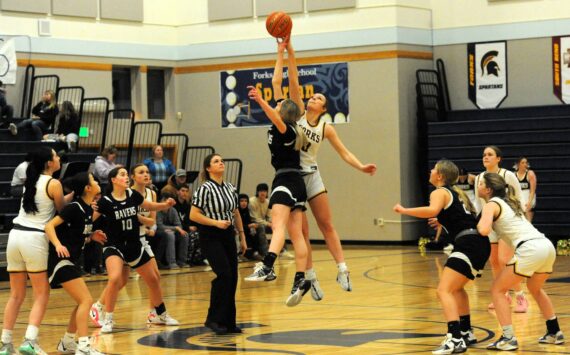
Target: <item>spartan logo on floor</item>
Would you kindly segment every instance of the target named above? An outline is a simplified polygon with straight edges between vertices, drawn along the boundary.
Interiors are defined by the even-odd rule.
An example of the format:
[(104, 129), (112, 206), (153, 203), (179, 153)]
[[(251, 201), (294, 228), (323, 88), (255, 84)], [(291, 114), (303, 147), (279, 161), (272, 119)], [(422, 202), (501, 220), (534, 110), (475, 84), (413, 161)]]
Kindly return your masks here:
[(481, 67), (481, 76), (488, 75), (495, 75), (493, 76), (499, 77), (499, 70), (500, 70), (499, 66), (495, 60), (494, 59), (498, 56), (499, 52), (494, 50), (488, 52), (482, 57), (480, 65)]
[[(263, 348), (263, 344), (274, 345), (311, 345), (322, 346), (355, 347), (364, 344), (384, 340), (389, 341), (411, 339), (432, 338), (442, 338), (442, 334), (417, 333), (410, 329), (396, 329), (381, 331), (374, 329), (323, 329), (275, 332), (250, 335), (235, 335), (216, 336), (206, 327), (195, 327), (171, 331), (167, 331), (147, 336), (137, 340), (142, 345), (167, 349), (223, 351), (243, 352), (241, 353), (258, 352), (304, 355), (304, 353), (295, 351)], [(266, 326), (256, 323), (243, 323), (238, 325), (247, 333), (256, 328), (261, 328)], [(478, 342), (483, 342), (493, 338), (495, 334), (490, 330), (482, 328), (476, 328), (487, 335)], [(236, 338), (240, 338), (246, 336), (247, 343), (246, 347), (237, 344)], [(430, 339), (427, 343), (434, 345), (439, 341), (435, 339)]]

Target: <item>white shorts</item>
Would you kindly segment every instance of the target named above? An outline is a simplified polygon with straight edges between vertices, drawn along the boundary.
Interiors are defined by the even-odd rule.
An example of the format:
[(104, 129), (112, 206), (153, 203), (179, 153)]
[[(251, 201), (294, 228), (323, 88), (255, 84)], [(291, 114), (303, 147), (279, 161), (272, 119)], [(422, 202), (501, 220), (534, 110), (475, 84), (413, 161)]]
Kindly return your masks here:
[(45, 233), (37, 231), (27, 231), (12, 229), (9, 234), (6, 251), (7, 259), (7, 272), (19, 272), (38, 273), (47, 271), (49, 250), (49, 242)]
[(303, 175), (303, 179), (306, 187), (307, 197), (307, 201), (309, 201), (315, 197), (323, 193), (326, 193), (327, 191), (322, 180), (319, 170), (315, 171), (315, 172)]
[[(527, 211), (526, 210), (526, 204), (528, 203), (530, 195), (530, 190), (526, 189), (528, 190), (522, 190), (521, 198), (520, 200), (523, 210)], [(531, 210), (535, 210), (534, 209), (536, 206), (536, 195), (535, 195), (531, 204)]]
[(529, 240), (517, 248), (513, 257), (507, 264), (509, 266), (514, 264), (514, 272), (521, 276), (530, 277), (535, 273), (552, 273), (554, 264), (556, 257), (556, 251), (552, 243), (546, 238), (541, 238), (539, 239)]

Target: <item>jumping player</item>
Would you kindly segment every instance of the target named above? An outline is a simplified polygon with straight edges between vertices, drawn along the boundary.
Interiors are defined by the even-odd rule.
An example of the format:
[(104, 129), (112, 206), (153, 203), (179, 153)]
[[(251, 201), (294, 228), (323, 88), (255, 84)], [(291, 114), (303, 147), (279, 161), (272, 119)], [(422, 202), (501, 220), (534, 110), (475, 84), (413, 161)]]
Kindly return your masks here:
[[(319, 171), (317, 161), (317, 155), (322, 142), (326, 139), (345, 162), (361, 172), (374, 175), (377, 169), (375, 164), (362, 164), (354, 154), (349, 151), (340, 139), (334, 127), (326, 124), (322, 116), (327, 110), (327, 99), (323, 94), (317, 93), (309, 99), (306, 106), (300, 95), (295, 95), (299, 90), (299, 82), (294, 49), (289, 38), (287, 40), (289, 91), (291, 99), (299, 106), (302, 116), (297, 123), (306, 135), (307, 143), (301, 148), (300, 157), (303, 178), (307, 192), (307, 197), (311, 210), (324, 237), (326, 244), (338, 267), (337, 281), (343, 290), (352, 291), (352, 285), (349, 275), (349, 271), (344, 258), (344, 254), (338, 233), (332, 223), (332, 215), (328, 195)], [(324, 294), (319, 284), (312, 262), (312, 253), (309, 241), (309, 228), (306, 214), (303, 212), (303, 234), (308, 246), (307, 279), (312, 281), (311, 295), (316, 300), (321, 300)], [(283, 74), (282, 70), (273, 76), (272, 83), (274, 92), (281, 92)]]
[[(307, 262), (307, 246), (302, 234), (302, 213), (306, 200), (306, 192), (301, 173), (299, 150), (305, 142), (304, 136), (296, 122), (300, 116), (299, 108), (293, 100), (283, 99), (283, 94), (280, 87), (274, 92), (277, 103), (276, 107), (272, 108), (261, 96), (258, 90), (250, 86), (249, 97), (258, 103), (273, 124), (268, 133), (268, 142), (271, 153), (271, 162), (276, 171), (269, 203), (269, 207), (272, 211), (272, 224), (273, 234), (268, 252), (262, 263), (257, 263), (252, 274), (244, 279), (248, 281), (270, 281), (276, 278), (273, 269), (274, 263), (285, 242), (285, 230), (287, 227), (295, 252), (296, 272), (291, 294), (285, 303), (289, 306), (296, 306), (311, 287), (311, 281), (305, 278), (305, 273)], [(282, 73), (283, 55), (287, 43), (280, 43), (278, 47), (278, 54), (274, 74)], [(291, 96), (300, 101), (300, 91), (291, 92)]]

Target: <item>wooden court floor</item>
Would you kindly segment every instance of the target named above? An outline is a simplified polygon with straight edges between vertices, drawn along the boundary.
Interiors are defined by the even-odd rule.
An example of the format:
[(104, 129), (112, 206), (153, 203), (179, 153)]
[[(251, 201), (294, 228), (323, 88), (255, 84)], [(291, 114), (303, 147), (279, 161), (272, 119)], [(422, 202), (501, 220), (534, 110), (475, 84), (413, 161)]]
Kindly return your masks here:
[[(253, 283), (239, 282), (237, 294), (238, 323), (245, 330), (241, 336), (216, 336), (203, 326), (209, 300), (210, 281), (214, 275), (203, 266), (163, 272), (162, 282), (168, 311), (183, 324), (177, 327), (147, 327), (145, 321), (148, 308), (147, 290), (142, 280), (132, 276), (126, 289), (121, 292), (115, 314), (116, 325), (114, 334), (100, 335), (98, 329), (90, 327), (97, 349), (110, 354), (178, 354), (190, 352), (197, 354), (336, 354), (426, 354), (439, 345), (446, 327), (435, 292), (439, 273), (447, 257), (442, 253), (430, 253), (421, 256), (416, 247), (358, 246), (345, 248), (346, 259), (350, 268), (354, 290), (346, 293), (335, 283), (336, 267), (327, 250), (317, 245), (314, 255), (315, 264), (325, 296), (322, 301), (316, 302), (307, 294), (300, 305), (289, 309), (284, 303), (289, 292), (295, 270), (294, 260), (281, 258), (276, 265), (277, 280), (273, 282)], [(491, 273), (488, 269), (482, 278), (468, 286), (475, 334), (481, 342), (469, 349), (468, 353), (480, 354), (493, 352), (485, 350), (485, 345), (500, 332), (493, 312), (487, 310)], [(518, 354), (570, 354), (570, 345), (539, 345), (536, 340), (546, 331), (537, 304), (533, 300), (527, 314), (514, 314), (513, 321), (520, 346)], [(58, 340), (64, 333), (72, 305), (71, 299), (61, 290), (53, 290), (51, 295), (49, 307), (40, 330), (40, 343), (45, 350), (55, 355)], [(553, 300), (563, 331), (570, 336), (570, 257), (558, 257), (552, 279), (545, 288)], [(21, 338), (25, 329), (30, 302), (26, 301), (22, 309), (14, 336), (15, 340)], [(104, 277), (90, 277), (87, 282), (95, 298), (105, 285)], [(7, 281), (0, 284), (0, 306), (2, 312), (9, 293)], [(239, 264), (241, 278), (251, 272), (252, 262)]]

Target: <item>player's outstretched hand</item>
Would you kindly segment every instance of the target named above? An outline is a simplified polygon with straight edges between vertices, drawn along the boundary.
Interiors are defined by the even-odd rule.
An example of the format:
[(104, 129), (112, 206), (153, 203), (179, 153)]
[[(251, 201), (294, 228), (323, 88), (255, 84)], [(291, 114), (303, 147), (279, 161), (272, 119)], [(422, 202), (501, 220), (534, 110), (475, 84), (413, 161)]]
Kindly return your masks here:
[(363, 172), (368, 174), (372, 176), (376, 173), (377, 169), (377, 168), (376, 164), (367, 164), (363, 166), (362, 171)]
[(262, 101), (262, 98), (260, 93), (255, 87), (250, 85), (246, 87), (249, 89), (248, 95), (249, 99), (258, 102)]
[(393, 208), (394, 211), (398, 213), (402, 213), (405, 209), (402, 205), (398, 203), (399, 204), (396, 204)]

